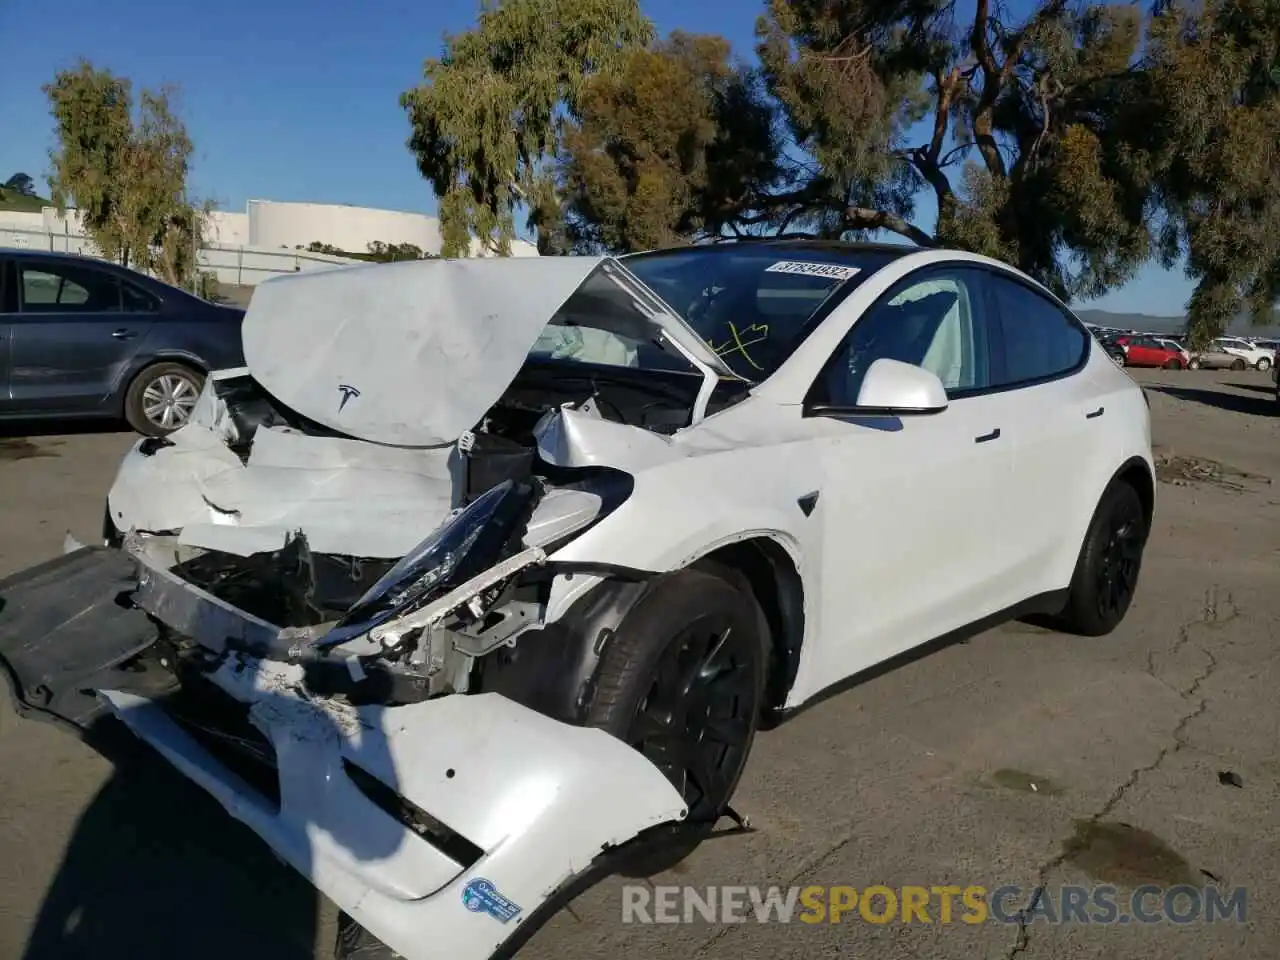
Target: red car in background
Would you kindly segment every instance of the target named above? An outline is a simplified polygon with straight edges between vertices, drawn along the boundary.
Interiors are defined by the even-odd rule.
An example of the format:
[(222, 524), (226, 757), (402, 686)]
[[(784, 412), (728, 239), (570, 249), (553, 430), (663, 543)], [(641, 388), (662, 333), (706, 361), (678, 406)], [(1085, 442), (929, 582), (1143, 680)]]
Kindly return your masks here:
[(1188, 356), (1185, 351), (1168, 342), (1153, 337), (1140, 335), (1129, 335), (1116, 338), (1115, 342), (1125, 350), (1125, 365), (1137, 367), (1154, 367), (1170, 369), (1182, 369), (1188, 365)]

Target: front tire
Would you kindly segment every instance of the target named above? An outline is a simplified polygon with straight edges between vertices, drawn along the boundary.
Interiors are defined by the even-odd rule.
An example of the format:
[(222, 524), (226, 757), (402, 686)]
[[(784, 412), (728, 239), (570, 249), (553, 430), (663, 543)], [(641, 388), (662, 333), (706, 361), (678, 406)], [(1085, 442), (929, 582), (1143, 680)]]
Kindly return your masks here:
[(1067, 631), (1086, 636), (1101, 636), (1111, 633), (1124, 618), (1135, 593), (1148, 532), (1145, 512), (1136, 490), (1127, 483), (1119, 482), (1108, 489), (1097, 507), (1084, 541), (1070, 587), (1067, 604), (1059, 619)]
[(602, 655), (592, 698), (587, 706), (584, 725), (603, 729), (639, 750), (663, 772), (685, 799), (688, 813), (678, 842), (632, 864), (627, 875), (645, 876), (665, 870), (684, 859), (709, 834), (728, 807), (746, 763), (762, 711), (767, 671), (768, 627), (755, 597), (717, 576), (697, 570), (684, 570), (665, 579), (626, 616)]
[(1188, 365), (1188, 369), (1193, 370), (1200, 370), (1202, 365), (1201, 362), (1198, 358), (1194, 358), (1189, 361)]

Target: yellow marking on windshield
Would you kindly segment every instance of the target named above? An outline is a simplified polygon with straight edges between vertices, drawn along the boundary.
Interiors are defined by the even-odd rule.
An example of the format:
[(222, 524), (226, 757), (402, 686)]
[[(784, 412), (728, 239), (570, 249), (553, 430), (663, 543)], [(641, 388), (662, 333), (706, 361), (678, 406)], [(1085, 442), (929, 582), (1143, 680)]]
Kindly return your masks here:
[(716, 353), (723, 358), (734, 353), (739, 353), (756, 369), (763, 371), (764, 367), (754, 361), (746, 347), (768, 340), (769, 327), (765, 324), (754, 323), (744, 331), (748, 336), (755, 334), (753, 339), (744, 339), (734, 323), (729, 322), (728, 326), (731, 336), (730, 340), (718, 347), (713, 347)]

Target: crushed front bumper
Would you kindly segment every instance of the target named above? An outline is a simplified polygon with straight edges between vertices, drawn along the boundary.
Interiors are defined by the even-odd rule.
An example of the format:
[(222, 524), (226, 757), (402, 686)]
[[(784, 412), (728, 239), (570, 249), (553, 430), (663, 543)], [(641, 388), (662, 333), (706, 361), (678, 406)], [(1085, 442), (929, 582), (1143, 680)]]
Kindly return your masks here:
[[(221, 704), (216, 725), (189, 712), (189, 700), (171, 690), (140, 687), (126, 666), (156, 638), (147, 615), (117, 601), (124, 558), (118, 551), (89, 548), (0, 584), (0, 660), (13, 680), (20, 704), (78, 724), (100, 704), (210, 794), (361, 925), (409, 960), (482, 960), (507, 955), (561, 904), (563, 895), (644, 834), (680, 821), (687, 814), (680, 795), (657, 768), (627, 745), (599, 730), (568, 726), (496, 694), (450, 695), (404, 706), (357, 706), (307, 693), (303, 667), (226, 649), (201, 678)], [(152, 582), (150, 607), (167, 596), (173, 609), (204, 610), (210, 597), (175, 579)], [(262, 621), (234, 624), (236, 609), (222, 604), (214, 621), (218, 630), (252, 633)], [(74, 583), (72, 609), (61, 604), (54, 583)], [(50, 694), (39, 707), (28, 697), (37, 677)], [(91, 640), (106, 623), (115, 643)], [(68, 658), (77, 648), (95, 652)]]

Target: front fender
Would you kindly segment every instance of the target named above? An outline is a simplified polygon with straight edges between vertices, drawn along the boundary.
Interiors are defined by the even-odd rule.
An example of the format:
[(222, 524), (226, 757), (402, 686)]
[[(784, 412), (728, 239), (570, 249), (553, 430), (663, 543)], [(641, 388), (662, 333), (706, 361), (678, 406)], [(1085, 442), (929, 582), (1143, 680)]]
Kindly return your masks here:
[(693, 495), (682, 491), (668, 479), (639, 475), (632, 495), (612, 513), (549, 557), (552, 563), (612, 566), (662, 573), (681, 569), (719, 547), (764, 535), (777, 541), (790, 555), (799, 570), (802, 566), (808, 519), (795, 497), (767, 492), (746, 498)]

